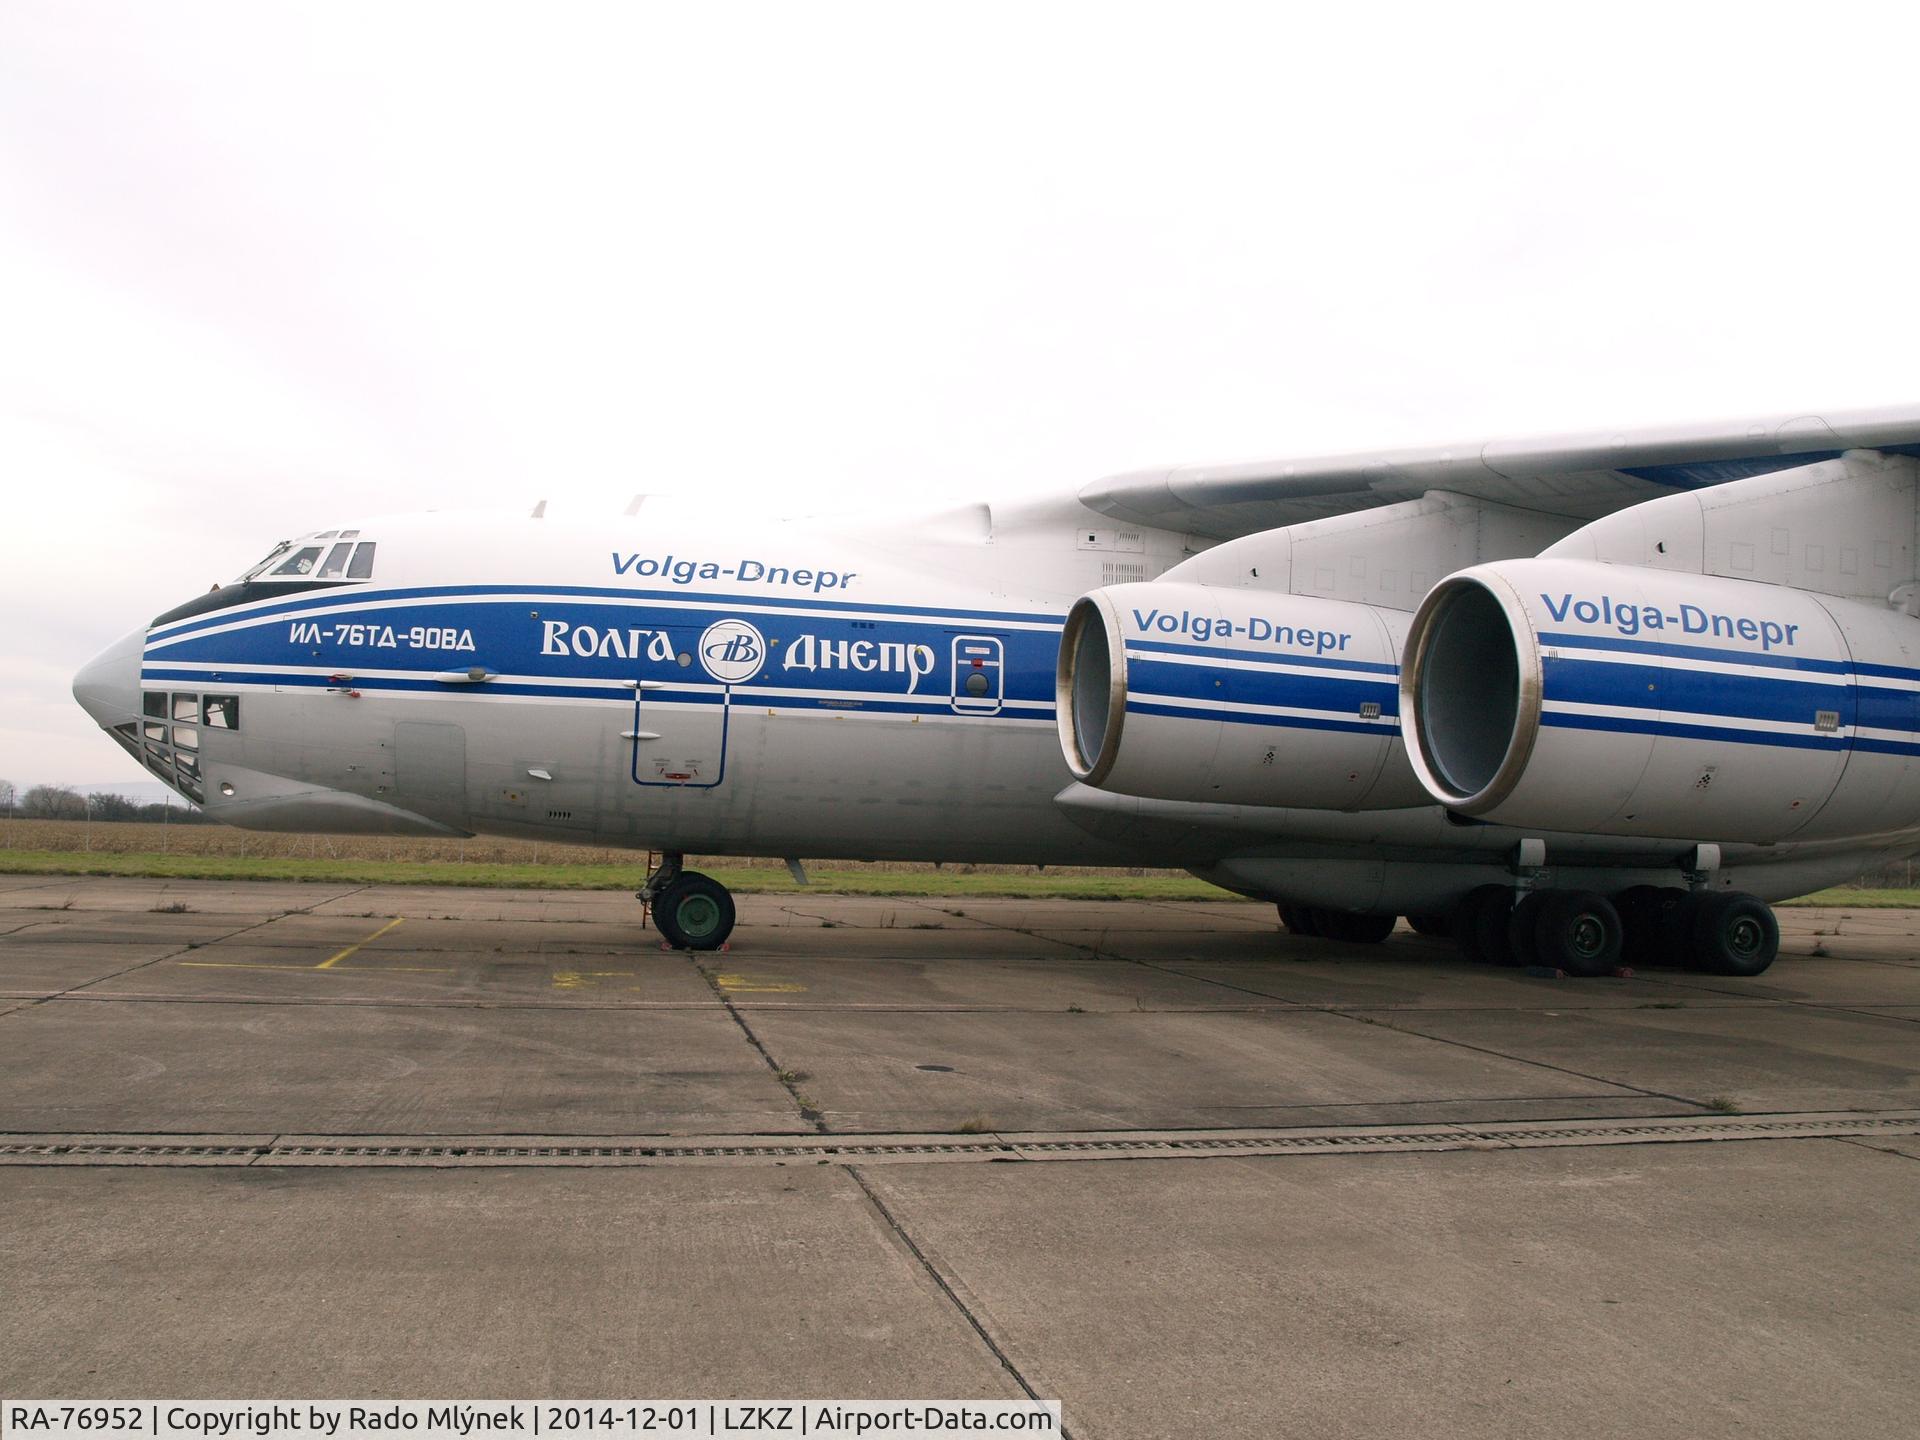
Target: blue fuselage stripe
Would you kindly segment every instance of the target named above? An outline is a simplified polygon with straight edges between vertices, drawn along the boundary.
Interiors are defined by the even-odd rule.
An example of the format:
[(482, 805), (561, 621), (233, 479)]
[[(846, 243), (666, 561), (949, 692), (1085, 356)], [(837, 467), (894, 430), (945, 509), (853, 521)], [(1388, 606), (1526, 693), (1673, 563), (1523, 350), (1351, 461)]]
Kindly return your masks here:
[[(362, 689), (383, 675), (382, 687), (458, 691), (433, 679), (477, 668), (512, 678), (478, 687), (477, 694), (570, 694), (585, 681), (630, 688), (638, 681), (717, 686), (724, 677), (740, 696), (776, 691), (822, 692), (818, 702), (981, 717), (1015, 708), (1019, 719), (1052, 707), (1060, 629), (1001, 624), (979, 612), (873, 615), (795, 608), (761, 611), (756, 600), (730, 605), (634, 603), (632, 597), (526, 601), (438, 596), (378, 609), (370, 593), (354, 605), (327, 614), (281, 614), (243, 620), (219, 634), (194, 633), (148, 643), (146, 662), (218, 675), (242, 667), (254, 673), (342, 675)], [(709, 647), (730, 650), (723, 660), (708, 652)], [(576, 698), (599, 698), (599, 690), (586, 689)]]
[[(1569, 648), (1626, 652), (1677, 659), (1729, 663), (1822, 673), (1845, 674), (1855, 669), (1851, 662), (1791, 656), (1765, 651), (1749, 651), (1612, 636), (1599, 636), (1568, 632), (1540, 632), (1537, 640), (1542, 647), (1563, 646)], [(1902, 672), (1914, 678), (1920, 678), (1920, 671)]]
[(1177, 663), (1137, 660), (1128, 667), (1129, 708), (1136, 697), (1164, 696), (1240, 704), (1350, 712), (1356, 714), (1363, 703), (1379, 704), (1382, 714), (1397, 714), (1398, 690), (1392, 682), (1274, 670), (1223, 670)]
[[(454, 698), (474, 696), (502, 696), (577, 699), (612, 703), (632, 709), (635, 692), (588, 686), (491, 681), (481, 685), (451, 685), (429, 679), (379, 674), (356, 675), (345, 681), (305, 672), (251, 672), (214, 677), (205, 671), (151, 665), (143, 668), (142, 681), (194, 686), (198, 690), (243, 689), (254, 686), (321, 691), (359, 691), (437, 693)], [(771, 695), (751, 690), (734, 690), (731, 699), (735, 706), (749, 705), (757, 709), (857, 711), (870, 710), (919, 715), (949, 715), (955, 712), (945, 695), (913, 698), (866, 694), (856, 699), (798, 694)], [(645, 691), (642, 704), (719, 705), (724, 698), (718, 689), (665, 688)], [(1023, 708), (1000, 713), (999, 719), (1052, 721), (1052, 709)]]
[[(1851, 748), (1868, 748), (1839, 735), (1819, 735), (1734, 729), (1672, 721), (1608, 715), (1579, 714), (1550, 711), (1541, 716), (1543, 725), (1561, 728), (1719, 741), (1791, 748), (1836, 751)], [(1920, 746), (1908, 747), (1915, 753), (1920, 753)]]
[(1614, 706), (1737, 718), (1813, 724), (1818, 711), (1833, 711), (1842, 725), (1852, 725), (1855, 689), (1846, 683), (1813, 683), (1707, 672), (1672, 666), (1638, 665), (1560, 657), (1545, 660), (1543, 667), (1545, 701)]
[[(1041, 613), (581, 587), (466, 587), (305, 594), (269, 610), (216, 612), (151, 636), (144, 680), (206, 688), (267, 686), (570, 699), (632, 705), (635, 681), (664, 682), (647, 693), (663, 703), (718, 704), (718, 684), (691, 652), (710, 624), (747, 614), (765, 644), (757, 667), (732, 690), (736, 702), (787, 710), (843, 710), (1040, 720), (1052, 717), (1060, 616)], [(1920, 670), (1622, 637), (1543, 632), (1546, 724), (1624, 730), (1767, 745), (1886, 750), (1920, 738), (1920, 691), (1895, 682), (1920, 679)], [(1394, 665), (1320, 655), (1139, 639), (1127, 641), (1129, 709), (1173, 718), (1397, 735), (1398, 690)], [(429, 678), (476, 667), (514, 677), (470, 687)], [(1893, 734), (1857, 740), (1813, 729), (1830, 723), (1842, 732), (1858, 726)], [(1555, 704), (1612, 709), (1625, 714), (1576, 716), (1552, 708)], [(1773, 676), (1701, 668), (1690, 661), (1774, 670)], [(1780, 733), (1745, 728), (1741, 721), (1792, 725)], [(1689, 724), (1689, 717), (1726, 719), (1728, 727)], [(516, 596), (546, 596), (536, 608)]]
[(1127, 651), (1149, 651), (1196, 656), (1217, 660), (1248, 661), (1269, 665), (1307, 666), (1397, 677), (1399, 667), (1394, 664), (1343, 659), (1315, 653), (1271, 650), (1263, 651), (1228, 649), (1221, 646), (1171, 642), (1130, 638), (1125, 641)]
[(1232, 723), (1275, 727), (1364, 734), (1388, 740), (1398, 738), (1399, 726), (1389, 723), (1267, 713), (1229, 712), (1209, 711), (1129, 700), (1128, 713), (1177, 719)]
[(921, 606), (708, 592), (603, 587), (494, 585), (335, 590), (280, 602), (263, 602), (259, 608), (214, 611), (149, 634), (149, 645), (224, 626), (295, 616), (309, 611), (401, 600), (472, 602), (497, 597), (518, 603), (525, 596), (551, 596), (622, 603), (626, 605), (673, 601), (736, 610), (742, 606), (828, 615), (871, 613), (915, 618), (956, 616), (987, 627), (998, 621), (1062, 625), (1065, 615), (1053, 612), (987, 611), (971, 606)]

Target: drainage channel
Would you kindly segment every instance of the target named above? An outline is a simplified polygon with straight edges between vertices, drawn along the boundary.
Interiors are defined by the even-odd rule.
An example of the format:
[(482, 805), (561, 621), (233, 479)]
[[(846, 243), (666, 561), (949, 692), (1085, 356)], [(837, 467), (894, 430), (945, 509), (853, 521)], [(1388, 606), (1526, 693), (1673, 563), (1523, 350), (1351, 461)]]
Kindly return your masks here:
[(654, 1137), (203, 1135), (0, 1133), (0, 1165), (263, 1166), (365, 1166), (376, 1167), (750, 1165), (1017, 1162), (1400, 1153), (1745, 1140), (1920, 1135), (1920, 1110), (1669, 1117), (1375, 1127), (985, 1134), (976, 1136), (891, 1135)]

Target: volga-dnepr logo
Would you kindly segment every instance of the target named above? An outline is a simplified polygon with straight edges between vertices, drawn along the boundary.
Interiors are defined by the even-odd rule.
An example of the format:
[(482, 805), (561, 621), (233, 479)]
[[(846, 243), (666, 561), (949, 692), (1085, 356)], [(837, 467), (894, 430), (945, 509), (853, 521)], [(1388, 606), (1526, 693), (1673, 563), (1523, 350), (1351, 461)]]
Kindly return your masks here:
[(729, 618), (718, 621), (708, 627), (700, 637), (698, 649), (702, 665), (716, 679), (728, 684), (743, 683), (757, 674), (766, 657), (767, 647), (761, 632), (751, 624), (743, 620)]

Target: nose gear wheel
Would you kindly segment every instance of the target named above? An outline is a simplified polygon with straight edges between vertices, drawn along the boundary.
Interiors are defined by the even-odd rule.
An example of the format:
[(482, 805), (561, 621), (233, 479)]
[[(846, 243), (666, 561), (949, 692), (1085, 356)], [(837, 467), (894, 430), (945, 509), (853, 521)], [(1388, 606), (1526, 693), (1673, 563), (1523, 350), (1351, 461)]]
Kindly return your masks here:
[(699, 872), (683, 871), (654, 889), (651, 904), (652, 920), (662, 935), (674, 948), (692, 950), (716, 950), (725, 944), (735, 924), (736, 912), (733, 898), (724, 885)]

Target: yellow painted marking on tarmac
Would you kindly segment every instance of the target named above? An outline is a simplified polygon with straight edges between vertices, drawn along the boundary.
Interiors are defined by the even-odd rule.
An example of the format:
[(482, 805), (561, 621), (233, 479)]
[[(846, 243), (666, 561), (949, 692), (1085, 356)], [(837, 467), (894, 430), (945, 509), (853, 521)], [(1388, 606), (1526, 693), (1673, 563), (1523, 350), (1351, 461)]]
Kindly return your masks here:
[(552, 984), (557, 988), (565, 990), (581, 989), (597, 983), (603, 978), (618, 977), (630, 977), (638, 973), (632, 970), (586, 971), (556, 971), (552, 978)]
[[(299, 973), (311, 973), (328, 968), (325, 964), (312, 966), (235, 962), (209, 962), (181, 961), (177, 965), (189, 968), (228, 968)], [(453, 967), (375, 966), (341, 966), (336, 968), (354, 973), (452, 973)]]
[(404, 923), (404, 917), (396, 917), (361, 941), (339, 951), (313, 968), (324, 970), (332, 968), (340, 961), (352, 955), (366, 945)]
[(808, 987), (800, 983), (781, 979), (777, 977), (722, 973), (715, 976), (715, 983), (723, 991), (730, 994), (747, 993), (804, 993)]
[(382, 973), (450, 973), (453, 967), (384, 966), (341, 966), (340, 962), (403, 923), (404, 916), (392, 920), (364, 939), (335, 953), (326, 960), (312, 966), (233, 962), (181, 961), (175, 963), (187, 968), (229, 968), (255, 970), (299, 972), (328, 971), (337, 968), (353, 971), (368, 971)]

